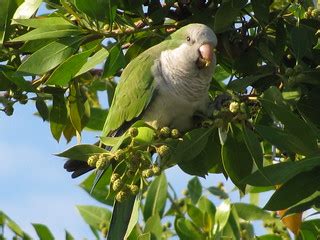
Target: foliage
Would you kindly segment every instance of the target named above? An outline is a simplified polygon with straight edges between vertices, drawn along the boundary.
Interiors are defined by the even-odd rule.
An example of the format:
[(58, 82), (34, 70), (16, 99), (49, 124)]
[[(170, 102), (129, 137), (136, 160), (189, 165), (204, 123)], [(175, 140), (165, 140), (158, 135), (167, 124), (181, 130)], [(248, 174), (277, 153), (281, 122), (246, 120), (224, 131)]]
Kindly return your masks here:
[[(319, 132), (320, 47), (319, 32), (320, 14), (311, 1), (264, 0), (238, 1), (229, 0), (157, 1), (102, 0), (98, 1), (70, 0), (50, 0), (40, 1), (4, 0), (0, 12), (0, 103), (5, 114), (13, 115), (15, 104), (34, 103), (42, 119), (49, 122), (52, 135), (58, 142), (62, 135), (69, 141), (75, 136), (81, 136), (82, 129), (102, 130), (107, 111), (100, 106), (98, 91), (106, 91), (110, 106), (118, 79), (125, 65), (147, 48), (161, 41), (172, 31), (190, 22), (201, 22), (213, 28), (218, 37), (217, 57), (218, 63), (209, 92), (211, 98), (221, 102), (211, 118), (200, 123), (198, 127), (186, 133), (179, 133), (170, 129), (168, 135), (165, 130), (153, 129), (139, 121), (121, 137), (102, 136), (99, 146), (79, 145), (59, 155), (71, 159), (90, 160), (91, 165), (101, 170), (95, 181), (93, 175), (81, 185), (98, 200), (108, 204), (115, 202), (113, 216), (105, 212), (105, 227), (110, 223), (110, 230), (142, 239), (159, 238), (176, 234), (182, 239), (210, 239), (215, 236), (229, 236), (237, 238), (245, 231), (250, 235), (252, 228), (247, 221), (264, 219), (266, 212), (251, 205), (242, 205), (225, 200), (217, 209), (203, 194), (201, 187), (195, 177), (188, 185), (190, 196), (186, 197), (182, 206), (176, 204), (177, 199), (161, 190), (162, 197), (157, 197), (159, 183), (162, 189), (167, 189), (168, 184), (162, 172), (167, 168), (177, 165), (188, 174), (202, 176), (213, 173), (222, 173), (230, 178), (242, 193), (249, 193), (253, 186), (268, 190), (277, 189), (264, 208), (268, 210), (283, 210), (288, 215), (319, 207)], [(174, 231), (160, 228), (167, 201), (171, 201), (170, 215), (175, 215)], [(300, 237), (306, 239), (318, 229), (318, 221), (303, 222)], [(118, 213), (131, 220), (128, 229), (115, 220)], [(143, 215), (145, 224), (136, 225), (140, 204), (144, 204)], [(80, 210), (83, 217), (96, 233), (97, 223)], [(44, 3), (50, 11), (41, 16), (36, 14)], [(19, 228), (10, 229), (19, 236), (24, 236)], [(48, 230), (36, 224), (38, 234)], [(126, 176), (115, 184), (118, 179), (111, 176)], [(102, 145), (112, 146), (111, 151), (104, 149)], [(2, 213), (8, 224), (12, 221)], [(260, 239), (273, 239), (271, 235)], [(126, 159), (136, 159), (134, 164)], [(212, 187), (210, 192), (218, 190)]]

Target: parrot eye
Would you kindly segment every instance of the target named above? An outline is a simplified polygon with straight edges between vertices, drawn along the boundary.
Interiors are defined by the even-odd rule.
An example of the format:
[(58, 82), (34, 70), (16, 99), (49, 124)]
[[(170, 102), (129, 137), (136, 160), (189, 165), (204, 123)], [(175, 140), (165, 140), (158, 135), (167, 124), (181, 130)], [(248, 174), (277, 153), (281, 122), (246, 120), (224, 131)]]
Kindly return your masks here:
[(189, 43), (191, 39), (188, 35), (187, 40)]

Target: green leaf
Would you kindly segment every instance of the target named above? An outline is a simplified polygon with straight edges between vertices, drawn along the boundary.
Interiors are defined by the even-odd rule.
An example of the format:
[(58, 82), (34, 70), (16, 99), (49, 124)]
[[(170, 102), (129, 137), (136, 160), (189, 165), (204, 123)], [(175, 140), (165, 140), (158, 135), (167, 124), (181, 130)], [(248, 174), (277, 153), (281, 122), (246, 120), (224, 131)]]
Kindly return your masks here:
[(95, 19), (100, 20), (107, 20), (107, 23), (111, 25), (112, 24), (116, 14), (117, 5), (117, 1), (107, 0), (93, 0), (89, 2), (85, 0), (74, 0), (76, 7), (82, 12)]
[(224, 80), (228, 78), (230, 75), (230, 73), (225, 70), (221, 65), (217, 65), (214, 72), (214, 79), (219, 82)]
[(121, 48), (119, 44), (116, 44), (110, 49), (109, 54), (104, 67), (103, 77), (107, 78), (112, 76), (116, 74), (120, 69), (124, 67), (126, 63), (124, 55)]
[(136, 197), (133, 207), (133, 208), (130, 219), (127, 230), (125, 235), (125, 239), (129, 238), (128, 237), (137, 225), (139, 218), (139, 212), (141, 200), (141, 197), (137, 196), (139, 197)]
[(151, 233), (151, 237), (153, 240), (153, 238), (157, 239), (161, 239), (162, 233), (162, 229), (161, 220), (158, 214), (157, 213), (151, 216), (150, 216), (146, 222), (144, 230), (144, 233), (146, 233), (150, 232)]
[(99, 229), (99, 225), (102, 223), (107, 223), (105, 224), (109, 225), (111, 218), (111, 213), (108, 209), (100, 207), (95, 206), (83, 205), (79, 205), (77, 206), (76, 206), (80, 214), (86, 223), (96, 229)]
[(267, 234), (265, 235), (259, 236), (258, 235), (257, 240), (280, 240), (284, 239), (280, 236), (273, 234)]
[(205, 237), (197, 227), (190, 221), (184, 218), (177, 218), (175, 222), (175, 229), (180, 239), (185, 240), (193, 240), (197, 239), (198, 240), (202, 240), (206, 239)]
[[(277, 120), (284, 124), (284, 130), (295, 136), (303, 141), (305, 147), (309, 149), (310, 152), (309, 155), (317, 151), (318, 147), (317, 146), (317, 142), (316, 137), (311, 127), (303, 120), (293, 113), (289, 107), (287, 107), (283, 104), (276, 104), (277, 99), (266, 99), (266, 97), (263, 99), (261, 99), (262, 104), (264, 109), (271, 115), (273, 114)], [(265, 92), (265, 96), (273, 91), (278, 91), (274, 88), (271, 88)]]
[(248, 87), (248, 86), (252, 86), (255, 82), (265, 77), (270, 75), (272, 73), (266, 73), (264, 74), (252, 75), (237, 79), (234, 80), (230, 82), (227, 86), (229, 89), (236, 91), (242, 91)]
[(208, 230), (206, 231), (208, 232), (212, 230), (214, 225), (215, 220), (216, 208), (214, 204), (205, 196), (201, 196), (199, 200), (198, 201), (198, 206), (199, 208), (202, 212), (204, 216), (204, 229)]
[(193, 177), (188, 183), (188, 185), (187, 185), (191, 200), (193, 204), (196, 204), (201, 196), (202, 194), (202, 186), (198, 178), (199, 177)]
[(161, 173), (161, 175), (155, 178), (149, 187), (146, 198), (145, 205), (143, 211), (143, 216), (146, 222), (146, 220), (151, 216), (155, 214), (159, 214), (160, 218), (163, 214), (167, 197), (167, 180), (165, 175)]
[(281, 210), (286, 209), (306, 198), (312, 194), (319, 189), (319, 183), (320, 177), (319, 170), (315, 170), (310, 172), (303, 172), (297, 175), (286, 182), (273, 194), (264, 208), (270, 210)]
[(314, 32), (306, 26), (305, 26), (301, 24), (297, 27), (292, 28), (291, 33), (291, 43), (295, 56), (297, 59), (301, 59), (305, 56), (312, 56), (312, 54), (311, 50), (313, 46), (315, 38), (314, 36)]
[(145, 234), (140, 234), (142, 235), (138, 236), (138, 240), (151, 240), (151, 233), (143, 233)]
[(320, 157), (313, 157), (311, 158), (306, 158), (297, 162), (284, 162), (276, 164), (271, 165), (257, 171), (252, 174), (244, 179), (243, 181), (250, 185), (255, 186), (272, 186), (281, 184), (287, 181), (291, 178), (302, 172), (309, 171), (316, 167), (320, 166)]
[(71, 37), (79, 35), (86, 33), (85, 32), (74, 26), (64, 25), (60, 26), (49, 26), (35, 29), (21, 36), (17, 37), (10, 41), (14, 42), (21, 41), (26, 41), (44, 39), (56, 38)]
[(84, 144), (81, 144), (74, 146), (61, 153), (55, 155), (61, 157), (62, 157), (79, 160), (86, 161), (88, 157), (95, 154), (105, 153), (109, 152), (108, 151), (104, 149), (94, 145)]
[(50, 112), (50, 126), (51, 132), (54, 138), (58, 141), (60, 141), (59, 140), (67, 122), (67, 110), (65, 100), (63, 95), (61, 95), (53, 94), (53, 104), (52, 108)]
[(64, 87), (68, 86), (69, 81), (73, 78), (76, 74), (87, 61), (88, 57), (89, 57), (93, 50), (94, 49), (90, 49), (90, 50), (85, 51), (74, 55), (65, 60), (62, 64), (58, 66), (50, 76), (45, 84), (50, 85), (56, 85)]
[(67, 231), (65, 231), (66, 236), (65, 234), (65, 240), (74, 240), (74, 237)]
[(234, 203), (233, 206), (236, 210), (240, 218), (247, 221), (256, 221), (254, 220), (270, 221), (274, 220), (270, 213), (254, 205), (245, 203)]
[(49, 120), (49, 110), (44, 100), (40, 98), (37, 98), (36, 103), (36, 107), (39, 113), (43, 120), (44, 121)]
[(252, 130), (243, 125), (242, 130), (243, 138), (246, 145), (256, 166), (259, 168), (262, 168), (263, 166), (263, 154), (261, 146), (257, 136), (256, 135)]
[(71, 38), (58, 40), (50, 43), (44, 47), (40, 49), (27, 58), (27, 60), (22, 63), (17, 70), (17, 71), (25, 73), (36, 74), (43, 74), (59, 65), (61, 63), (75, 52), (82, 38), (73, 37)]
[(138, 134), (135, 138), (135, 141), (137, 141), (137, 143), (146, 144), (151, 144), (155, 137), (155, 130), (149, 126), (142, 127), (138, 127)]
[(71, 22), (67, 21), (65, 18), (61, 17), (45, 17), (41, 18), (23, 19), (14, 19), (13, 22), (14, 24), (18, 24), (29, 27), (36, 28), (44, 28), (49, 26), (50, 27), (54, 27), (56, 26), (60, 28), (60, 27), (65, 26), (66, 28), (74, 26)]
[(113, 205), (113, 201), (106, 197), (108, 194), (109, 190), (110, 178), (112, 173), (112, 169), (108, 168), (105, 173), (104, 177), (96, 184), (95, 188), (91, 191), (95, 178), (96, 174), (95, 173), (91, 173), (83, 182), (81, 182), (79, 186), (87, 192), (92, 197), (100, 202), (111, 206)]
[(33, 15), (37, 10), (40, 6), (42, 2), (42, 0), (25, 0), (18, 8), (15, 12), (13, 16), (13, 19), (27, 19), (33, 16)]
[(108, 113), (108, 110), (99, 108), (92, 107), (90, 111), (90, 117), (88, 122), (86, 125), (86, 127), (87, 129), (101, 131), (103, 128), (104, 123)]
[(285, 131), (278, 128), (272, 127), (256, 125), (256, 130), (259, 134), (261, 136), (266, 140), (280, 149), (285, 150), (289, 152), (302, 154), (304, 155), (308, 155), (310, 154), (309, 147), (305, 145), (305, 143), (300, 139), (295, 136), (292, 135)]
[(245, 189), (245, 185), (240, 181), (251, 173), (253, 164), (251, 155), (247, 148), (245, 143), (242, 138), (242, 134), (239, 128), (234, 125), (231, 125), (228, 134), (227, 139), (224, 145), (222, 145), (222, 156), (224, 168), (231, 180), (243, 193)]
[(251, 2), (252, 6), (255, 16), (259, 21), (260, 24), (264, 25), (268, 23), (269, 21), (269, 6), (271, 2), (272, 1), (266, 0), (262, 0), (264, 1), (258, 0), (252, 0)]
[(7, 41), (7, 36), (9, 36), (10, 28), (11, 28), (10, 23), (11, 20), (14, 13), (16, 9), (22, 2), (22, 0), (3, 0), (1, 1), (0, 16), (0, 44), (1, 46), (6, 39)]
[(232, 2), (231, 1), (229, 2), (225, 2), (221, 4), (217, 11), (215, 15), (214, 27), (214, 31), (217, 33), (220, 33), (226, 31), (232, 24), (240, 12), (241, 8), (235, 7), (232, 6)]
[(127, 232), (130, 220), (132, 217), (133, 208), (135, 201), (135, 196), (129, 196), (125, 201), (120, 203), (120, 202), (115, 201), (115, 203), (113, 209), (109, 232), (108, 233), (107, 240), (119, 239), (123, 239)]
[(217, 208), (217, 210), (215, 216), (215, 233), (222, 231), (222, 230), (226, 225), (228, 221), (231, 210), (230, 200), (229, 199), (225, 199)]
[(51, 232), (48, 228), (48, 227), (42, 224), (32, 224), (39, 238), (39, 239), (54, 240), (54, 237)]
[[(218, 139), (218, 135), (217, 131), (208, 131), (209, 135), (206, 144), (201, 147), (200, 142), (196, 144), (197, 148), (202, 149), (200, 153), (193, 158), (187, 161), (186, 160), (189, 156), (184, 157), (177, 165), (185, 172), (192, 175), (200, 176), (204, 177), (209, 172), (216, 170), (216, 173), (221, 172), (222, 161), (221, 160), (221, 146)], [(195, 137), (193, 141), (198, 141)]]
[(204, 148), (205, 147), (209, 137), (213, 130), (212, 128), (206, 129), (202, 128), (198, 128), (186, 133), (183, 137), (183, 140), (179, 142), (174, 153), (171, 157), (171, 161), (175, 163), (178, 163), (182, 161), (185, 163), (189, 161), (194, 159)]
[(7, 216), (4, 213), (5, 219), (7, 223), (8, 228), (17, 235), (23, 237), (24, 234), (23, 230), (19, 227), (19, 225)]
[(201, 227), (205, 226), (204, 225), (204, 213), (198, 208), (190, 204), (187, 204), (187, 211), (188, 215), (196, 226)]
[(211, 188), (210, 186), (207, 190), (212, 194), (219, 197), (220, 198), (225, 199), (229, 198), (228, 194), (224, 191), (221, 189), (220, 188), (211, 186)]
[(96, 66), (97, 65), (104, 61), (105, 59), (109, 54), (108, 50), (104, 48), (102, 48), (91, 57), (88, 60), (80, 69), (75, 75), (75, 77), (76, 77), (90, 70)]

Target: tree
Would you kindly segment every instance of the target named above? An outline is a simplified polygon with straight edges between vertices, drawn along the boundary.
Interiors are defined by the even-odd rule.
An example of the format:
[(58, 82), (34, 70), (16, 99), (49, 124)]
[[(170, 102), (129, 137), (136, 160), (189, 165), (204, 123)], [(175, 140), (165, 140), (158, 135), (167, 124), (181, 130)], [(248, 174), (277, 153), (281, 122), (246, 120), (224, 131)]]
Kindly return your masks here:
[[(260, 219), (273, 229), (274, 234), (260, 239), (275, 239), (289, 237), (276, 216), (272, 216), (265, 210), (278, 211), (286, 225), (301, 239), (316, 239), (319, 220), (305, 221), (300, 230), (301, 212), (313, 208), (317, 212), (320, 202), (319, 189), (320, 157), (318, 143), (320, 136), (319, 124), (320, 54), (319, 28), (320, 16), (312, 1), (257, 1), (209, 0), (181, 1), (69, 0), (51, 0), (41, 1), (3, 0), (0, 17), (1, 70), (0, 74), (1, 110), (8, 115), (13, 115), (15, 104), (35, 104), (39, 114), (45, 121), (49, 121), (52, 135), (58, 142), (62, 135), (69, 141), (74, 137), (81, 139), (81, 132), (85, 129), (101, 131), (108, 111), (101, 107), (97, 92), (106, 91), (111, 104), (118, 78), (126, 64), (143, 51), (161, 41), (172, 31), (190, 22), (201, 22), (211, 27), (218, 35), (217, 59), (218, 63), (209, 92), (211, 98), (221, 100), (220, 106), (210, 119), (200, 122), (198, 127), (186, 133), (180, 133), (171, 129), (156, 130), (141, 122), (137, 122), (123, 137), (113, 138), (101, 135), (101, 143), (112, 148), (111, 152), (97, 145), (79, 144), (58, 155), (71, 159), (95, 162), (102, 159), (96, 168), (104, 170), (100, 181), (95, 181), (95, 174), (91, 174), (81, 185), (97, 199), (111, 206), (114, 200), (121, 202), (138, 194), (132, 211), (123, 212), (113, 211), (114, 215), (123, 214), (131, 218), (129, 226), (110, 224), (111, 212), (104, 213), (105, 220), (99, 224), (83, 216), (93, 230), (110, 228), (116, 234), (122, 232), (132, 239), (146, 239), (166, 237), (176, 234), (182, 239), (209, 239), (225, 237), (249, 239), (254, 237), (250, 221)], [(231, 180), (243, 194), (276, 189), (263, 210), (256, 206), (231, 203), (221, 187), (213, 187), (207, 190), (225, 199), (217, 209), (210, 200), (202, 195), (202, 188), (196, 176), (188, 184), (189, 192), (183, 200), (177, 200), (174, 193), (170, 194), (164, 170), (177, 164), (186, 173), (197, 176), (209, 174), (222, 173)], [(166, 214), (174, 218), (174, 230), (162, 229), (161, 224), (166, 202), (171, 205)], [(39, 17), (36, 13), (43, 2), (50, 11)], [(143, 219), (137, 224), (139, 206), (143, 206)], [(133, 159), (138, 155), (138, 166), (123, 159)], [(124, 181), (117, 181), (122, 174), (127, 176)], [(155, 152), (158, 156), (158, 161), (150, 154)]]

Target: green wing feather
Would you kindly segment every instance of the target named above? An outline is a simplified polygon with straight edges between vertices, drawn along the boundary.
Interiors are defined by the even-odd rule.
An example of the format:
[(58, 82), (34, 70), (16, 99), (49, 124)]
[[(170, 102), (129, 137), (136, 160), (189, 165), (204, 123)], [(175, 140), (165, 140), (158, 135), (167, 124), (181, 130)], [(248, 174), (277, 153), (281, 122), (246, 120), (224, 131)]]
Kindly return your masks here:
[(112, 103), (102, 132), (102, 136), (109, 135), (113, 131), (119, 128), (124, 122), (129, 121), (139, 116), (148, 105), (151, 99), (156, 86), (153, 75), (151, 70), (155, 60), (159, 58), (162, 51), (176, 47), (180, 44), (179, 41), (171, 41), (169, 39), (150, 48), (142, 53), (130, 62), (124, 70), (121, 76), (121, 79), (116, 89)]

